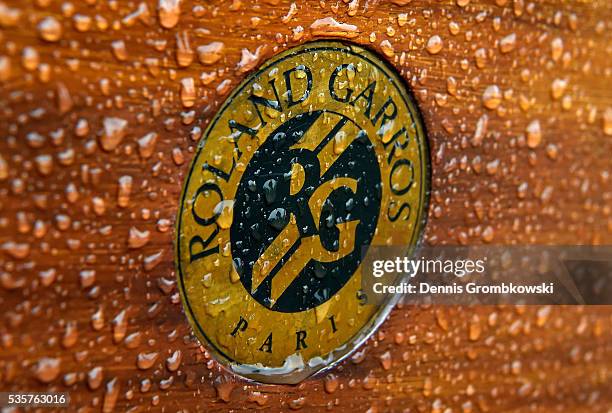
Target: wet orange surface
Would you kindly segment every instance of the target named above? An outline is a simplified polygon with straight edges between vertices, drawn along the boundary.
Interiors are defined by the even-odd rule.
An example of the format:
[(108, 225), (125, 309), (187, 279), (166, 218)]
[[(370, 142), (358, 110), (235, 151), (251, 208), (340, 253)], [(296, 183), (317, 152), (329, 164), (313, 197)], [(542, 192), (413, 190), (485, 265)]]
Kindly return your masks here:
[(307, 40), (332, 37), (363, 44), (385, 57), (411, 86), (423, 116), (431, 148), (432, 190), (425, 242), (429, 244), (612, 244), (612, 185), (610, 176), (612, 147), (611, 10), (608, 2), (449, 1), (433, 3), (414, 0), (330, 2), (239, 1), (201, 2), (165, 0), (157, 1), (0, 1), (0, 309), (0, 390), (69, 391), (72, 410), (95, 411), (151, 410), (224, 411), (228, 409), (447, 412), (607, 412), (611, 407), (612, 341), (610, 307), (399, 307), (364, 347), (331, 373), (293, 387), (249, 384), (225, 373), (192, 336), (176, 288), (172, 241), (180, 189), (201, 133), (231, 90), (266, 58)]

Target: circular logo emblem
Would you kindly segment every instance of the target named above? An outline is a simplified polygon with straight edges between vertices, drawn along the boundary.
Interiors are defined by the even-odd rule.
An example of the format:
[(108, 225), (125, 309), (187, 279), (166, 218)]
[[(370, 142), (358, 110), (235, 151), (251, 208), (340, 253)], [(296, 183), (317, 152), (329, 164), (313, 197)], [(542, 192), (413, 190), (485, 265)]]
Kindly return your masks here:
[(370, 305), (361, 290), (362, 263), (371, 245), (405, 246), (408, 253), (417, 243), (424, 223), (428, 184), (428, 150), (424, 131), (416, 105), (397, 74), (372, 53), (360, 47), (332, 41), (308, 43), (275, 56), (238, 86), (212, 121), (200, 143), (183, 187), (177, 223), (176, 258), (181, 298), (195, 333), (219, 360), (236, 373), (265, 382), (296, 382), (335, 363), (361, 344), (388, 313), (393, 297), (384, 306)]

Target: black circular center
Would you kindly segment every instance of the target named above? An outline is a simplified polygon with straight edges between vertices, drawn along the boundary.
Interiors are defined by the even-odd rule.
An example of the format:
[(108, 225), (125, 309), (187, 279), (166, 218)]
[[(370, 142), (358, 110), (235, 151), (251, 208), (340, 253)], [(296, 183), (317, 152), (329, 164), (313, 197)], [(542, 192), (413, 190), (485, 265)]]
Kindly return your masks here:
[[(248, 165), (238, 186), (233, 209), (233, 221), (230, 232), (233, 263), (244, 287), (255, 300), (274, 311), (297, 312), (313, 308), (325, 302), (342, 288), (358, 268), (363, 254), (373, 238), (379, 213), (382, 188), (379, 167), (373, 146), (366, 133), (343, 115), (327, 112), (325, 116), (335, 126), (324, 136), (316, 136), (316, 145), (299, 145), (306, 133), (318, 133), (317, 128), (310, 129), (325, 112), (316, 111), (299, 115), (277, 128), (256, 151)], [(342, 129), (354, 131), (341, 139), (345, 142), (339, 150), (333, 146), (338, 133), (344, 133)], [(323, 153), (329, 153), (330, 147), (334, 154), (332, 162), (321, 165), (319, 159)]]

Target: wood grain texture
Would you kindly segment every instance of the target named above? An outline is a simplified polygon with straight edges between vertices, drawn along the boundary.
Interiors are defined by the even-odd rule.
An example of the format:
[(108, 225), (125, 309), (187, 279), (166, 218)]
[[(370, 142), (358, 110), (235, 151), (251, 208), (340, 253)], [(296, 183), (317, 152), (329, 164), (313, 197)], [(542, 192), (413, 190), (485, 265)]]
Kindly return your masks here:
[[(180, 2), (180, 13), (160, 12), (157, 2), (83, 1), (0, 1), (0, 306), (1, 310), (0, 390), (54, 390), (71, 392), (71, 410), (128, 410), (203, 411), (248, 410), (464, 412), (608, 412), (611, 408), (612, 337), (610, 307), (404, 307), (396, 309), (374, 338), (351, 359), (326, 376), (310, 379), (298, 386), (262, 386), (228, 376), (192, 338), (174, 285), (173, 226), (181, 184), (200, 134), (226, 96), (260, 61), (298, 43), (322, 37), (343, 38), (369, 47), (386, 57), (409, 83), (419, 103), (430, 139), (433, 173), (430, 212), (424, 240), (430, 244), (610, 244), (612, 240), (610, 157), (612, 151), (611, 10), (609, 2), (530, 2), (520, 0), (429, 2), (415, 0), (331, 2), (235, 1)], [(217, 60), (197, 49), (214, 41), (224, 44)], [(195, 80), (195, 104), (186, 108), (193, 96), (180, 82), (187, 77)], [(103, 150), (108, 138), (119, 141), (115, 149)], [(126, 177), (131, 177), (131, 190), (125, 202)], [(155, 132), (155, 146), (141, 139)]]

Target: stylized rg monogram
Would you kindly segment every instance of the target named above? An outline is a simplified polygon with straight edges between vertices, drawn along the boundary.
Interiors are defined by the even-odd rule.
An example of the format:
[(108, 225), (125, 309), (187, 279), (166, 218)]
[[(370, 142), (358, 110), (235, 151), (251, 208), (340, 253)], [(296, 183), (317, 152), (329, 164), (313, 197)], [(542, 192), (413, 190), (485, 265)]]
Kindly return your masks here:
[[(339, 232), (338, 243), (338, 249), (333, 251), (329, 250), (322, 244), (319, 234), (319, 226), (323, 206), (331, 194), (336, 190), (344, 187), (350, 189), (353, 194), (357, 193), (357, 180), (349, 177), (336, 177), (321, 184), (312, 194), (308, 200), (308, 205), (317, 230), (316, 234), (301, 238), (295, 215), (291, 212), (289, 222), (268, 247), (253, 266), (251, 292), (255, 292), (262, 282), (268, 277), (270, 273), (292, 248), (297, 241), (301, 243), (284, 264), (281, 270), (274, 274), (271, 281), (270, 300), (272, 305), (298, 276), (309, 262), (311, 258), (320, 262), (334, 262), (348, 255), (354, 251), (356, 230), (360, 220), (350, 220), (335, 224)], [(321, 177), (339, 157), (342, 152), (334, 151), (332, 139), (324, 145), (316, 145), (311, 142), (304, 142), (293, 145), (291, 149), (302, 148), (316, 152), (319, 159)], [(291, 192), (296, 194), (304, 183), (299, 181), (300, 173), (292, 173)], [(295, 163), (292, 168), (302, 169), (302, 165)]]

